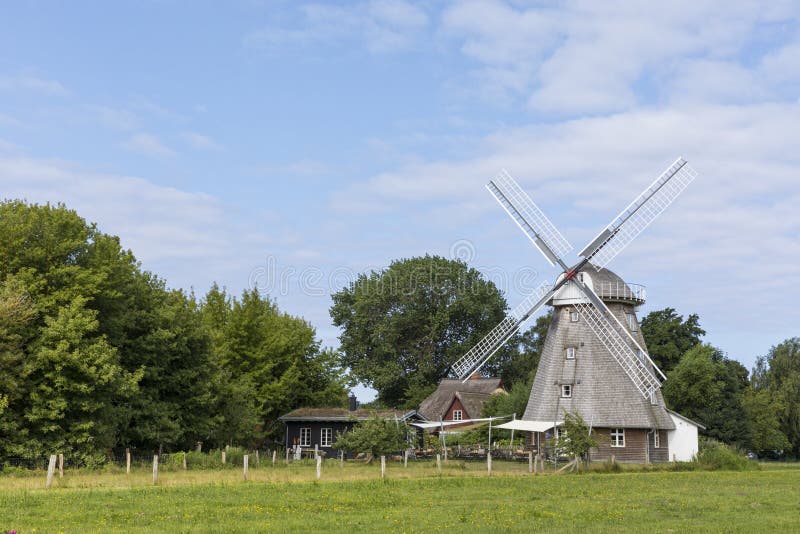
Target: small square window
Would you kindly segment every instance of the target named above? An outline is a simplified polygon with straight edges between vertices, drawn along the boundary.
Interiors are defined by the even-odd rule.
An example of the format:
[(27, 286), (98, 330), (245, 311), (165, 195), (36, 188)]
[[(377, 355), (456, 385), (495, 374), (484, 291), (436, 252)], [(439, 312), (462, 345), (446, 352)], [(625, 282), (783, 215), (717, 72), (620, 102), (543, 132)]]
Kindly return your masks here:
[(654, 433), (654, 448), (659, 448), (661, 447), (660, 442), (660, 433), (657, 429)]
[(625, 447), (625, 429), (620, 428), (616, 428), (611, 430), (611, 447)]
[(310, 447), (311, 443), (311, 428), (305, 427), (300, 428), (300, 447)]
[(333, 439), (333, 435), (332, 428), (321, 428), (321, 436), (320, 445), (323, 447), (331, 447)]
[(629, 313), (626, 316), (629, 328), (630, 331), (634, 331), (634, 332), (638, 330), (638, 323), (637, 323), (635, 314)]
[(575, 311), (571, 311), (570, 314), (570, 321), (574, 323), (579, 322), (579, 312)]
[(463, 415), (462, 410), (453, 410), (452, 415), (452, 420), (455, 421), (460, 421), (463, 419)]
[(566, 428), (562, 427), (557, 427), (556, 430), (556, 438), (558, 439), (562, 439), (566, 438), (567, 434)]
[(572, 385), (570, 384), (565, 384), (561, 385), (561, 397), (564, 398), (570, 398), (572, 393)]
[(571, 360), (575, 359), (576, 355), (576, 347), (567, 347), (566, 350), (566, 359)]

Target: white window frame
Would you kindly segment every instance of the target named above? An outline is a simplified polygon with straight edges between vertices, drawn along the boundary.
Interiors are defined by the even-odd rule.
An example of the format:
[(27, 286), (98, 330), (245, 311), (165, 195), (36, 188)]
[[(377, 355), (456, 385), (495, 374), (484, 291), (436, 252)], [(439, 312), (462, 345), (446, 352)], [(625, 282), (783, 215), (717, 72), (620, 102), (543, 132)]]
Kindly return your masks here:
[(571, 398), (572, 396), (572, 385), (570, 384), (562, 384), (561, 387), (561, 397), (564, 398)]
[(566, 348), (566, 359), (569, 360), (573, 360), (576, 358), (577, 348), (573, 346)]
[(636, 319), (636, 315), (633, 313), (626, 313), (627, 323), (628, 321), (628, 327), (630, 331), (634, 332), (638, 331), (638, 324)]
[(570, 313), (570, 322), (575, 323), (579, 322), (580, 315), (578, 311), (574, 310), (573, 309)]
[(328, 427), (324, 428), (321, 428), (320, 435), (320, 447), (331, 447), (333, 442), (333, 429)]
[(311, 447), (311, 427), (300, 427), (300, 447)]
[(660, 433), (657, 429), (654, 433), (654, 439), (653, 444), (654, 442), (654, 448), (659, 448), (661, 447), (660, 440)]
[(462, 421), (463, 419), (463, 411), (459, 409), (455, 410), (453, 410), (452, 415), (452, 420), (455, 421)]
[(556, 427), (556, 439), (560, 440), (566, 438), (567, 434), (566, 428), (562, 427)]
[(615, 428), (610, 430), (611, 442), (611, 447), (618, 448), (625, 448), (625, 428)]

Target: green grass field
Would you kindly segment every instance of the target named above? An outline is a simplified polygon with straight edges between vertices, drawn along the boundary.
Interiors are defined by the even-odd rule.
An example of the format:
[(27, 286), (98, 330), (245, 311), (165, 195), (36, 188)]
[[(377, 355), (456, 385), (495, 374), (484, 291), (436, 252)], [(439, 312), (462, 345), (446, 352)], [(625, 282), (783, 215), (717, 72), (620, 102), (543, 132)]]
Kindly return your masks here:
[(68, 472), (49, 490), (44, 490), (44, 473), (0, 476), (0, 532), (117, 532), (148, 531), (161, 532), (342, 531), (434, 532), (442, 530), (479, 532), (576, 530), (580, 531), (675, 532), (800, 532), (800, 468), (796, 465), (776, 465), (757, 471), (733, 472), (635, 472), (532, 476), (527, 473), (527, 465), (496, 462), (493, 477), (486, 476), (484, 464), (450, 463), (439, 477), (433, 463), (411, 464), (408, 469), (390, 462), (385, 482), (380, 480), (379, 466), (329, 463), (324, 468), (322, 481), (317, 482), (312, 464), (255, 468), (245, 483), (239, 470), (161, 472), (158, 486), (153, 486), (150, 472), (140, 469), (128, 476), (114, 468), (107, 472)]

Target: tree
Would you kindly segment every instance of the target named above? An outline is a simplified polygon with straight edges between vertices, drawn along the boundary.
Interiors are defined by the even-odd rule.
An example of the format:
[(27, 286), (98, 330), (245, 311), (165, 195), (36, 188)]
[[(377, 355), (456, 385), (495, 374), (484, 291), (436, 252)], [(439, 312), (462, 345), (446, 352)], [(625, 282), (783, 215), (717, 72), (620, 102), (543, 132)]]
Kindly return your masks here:
[(512, 389), (517, 384), (523, 384), (529, 391), (538, 366), (544, 344), (552, 319), (553, 312), (551, 308), (547, 313), (537, 318), (534, 324), (523, 333), (515, 336), (508, 342), (512, 349), (503, 351), (493, 357), (493, 364), (499, 368), (499, 374), (507, 388)]
[(727, 359), (721, 351), (709, 345), (698, 345), (688, 351), (669, 374), (662, 391), (668, 405), (673, 409), (688, 417), (695, 419), (705, 425), (707, 435), (725, 442), (745, 446), (751, 442), (751, 428), (742, 403), (742, 396), (747, 383), (743, 383), (742, 372), (743, 366), (737, 362)]
[(24, 375), (33, 384), (24, 417), (29, 425), (29, 450), (35, 455), (42, 455), (55, 450), (63, 451), (85, 463), (94, 464), (103, 461), (106, 451), (115, 445), (115, 424), (120, 411), (120, 405), (133, 396), (141, 375), (128, 373), (120, 366), (116, 351), (104, 337), (96, 335), (98, 324), (95, 311), (86, 309), (86, 300), (78, 297), (70, 305), (61, 308), (57, 316), (46, 318), (46, 326), (36, 347), (24, 365)]
[(560, 453), (576, 459), (587, 458), (590, 449), (598, 446), (597, 440), (593, 437), (589, 426), (578, 412), (566, 412), (564, 415), (563, 432), (556, 442)]
[[(354, 377), (377, 390), (379, 401), (388, 406), (415, 406), (432, 391), (451, 365), (505, 317), (506, 301), (494, 284), (483, 279), (480, 273), (463, 263), (436, 256), (426, 256), (394, 261), (386, 270), (361, 275), (347, 287), (332, 295), (333, 305), (330, 312), (334, 324), (342, 329), (340, 337), (343, 365), (351, 370)], [(486, 369), (486, 373), (495, 373), (500, 370), (494, 364)], [(512, 346), (502, 350), (513, 350)]]
[(675, 367), (686, 352), (701, 343), (701, 337), (706, 333), (699, 325), (699, 316), (693, 313), (685, 320), (672, 308), (667, 308), (651, 312), (641, 321), (641, 328), (650, 356), (663, 372), (667, 373)]
[(752, 437), (750, 448), (760, 453), (776, 451), (783, 451), (790, 448), (791, 444), (786, 436), (781, 430), (779, 415), (785, 410), (780, 402), (772, 398), (769, 391), (748, 388), (743, 398), (743, 404), (752, 428)]
[(795, 337), (786, 340), (778, 345), (771, 348), (767, 355), (758, 358), (756, 367), (753, 371), (753, 385), (756, 390), (768, 392), (770, 400), (775, 406), (781, 432), (786, 436), (790, 443), (792, 454), (796, 457), (800, 457), (800, 338)]
[(373, 457), (387, 454), (405, 449), (408, 445), (407, 438), (409, 431), (407, 424), (381, 418), (376, 415), (355, 425), (352, 430), (338, 435), (332, 447), (348, 451), (368, 454), (370, 461)]

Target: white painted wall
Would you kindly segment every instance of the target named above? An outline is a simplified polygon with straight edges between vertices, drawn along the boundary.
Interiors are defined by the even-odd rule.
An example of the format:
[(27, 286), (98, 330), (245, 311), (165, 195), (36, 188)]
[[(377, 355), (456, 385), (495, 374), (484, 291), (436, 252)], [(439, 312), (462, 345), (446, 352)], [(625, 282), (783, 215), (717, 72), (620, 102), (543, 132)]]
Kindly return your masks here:
[(675, 430), (668, 431), (668, 441), (669, 457), (670, 461), (690, 461), (698, 453), (698, 426), (672, 413), (668, 412), (676, 427)]

